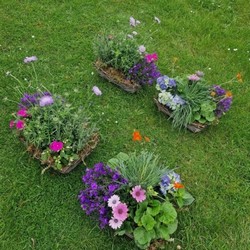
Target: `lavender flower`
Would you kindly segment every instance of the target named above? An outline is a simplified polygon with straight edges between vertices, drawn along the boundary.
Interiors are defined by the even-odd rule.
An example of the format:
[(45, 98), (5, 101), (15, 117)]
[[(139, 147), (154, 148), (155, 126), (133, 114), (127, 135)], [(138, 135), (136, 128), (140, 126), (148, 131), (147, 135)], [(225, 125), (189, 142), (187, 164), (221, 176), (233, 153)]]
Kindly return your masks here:
[(157, 86), (158, 84), (157, 89), (158, 87), (159, 86), (161, 90), (165, 90), (169, 88), (173, 88), (176, 87), (176, 82), (173, 78), (169, 78), (169, 77), (165, 75), (163, 76), (159, 76), (161, 77), (157, 78)]
[(195, 74), (191, 74), (193, 75), (188, 76), (188, 80), (195, 82), (193, 81), (199, 81), (200, 79), (201, 78), (197, 75)]
[(24, 63), (28, 63), (33, 62), (38, 60), (39, 59), (35, 56), (30, 56), (32, 57), (25, 57), (24, 62)]
[(226, 94), (226, 90), (222, 88), (218, 85), (216, 85), (212, 88), (214, 88), (214, 90), (218, 96), (224, 96)]
[(95, 85), (92, 89), (92, 91), (93, 91), (95, 95), (99, 96), (103, 94), (102, 93), (100, 89), (96, 86)]
[(40, 107), (48, 106), (54, 103), (54, 98), (53, 100), (52, 96), (46, 95), (44, 96), (42, 96), (39, 102)]
[(176, 95), (175, 95), (173, 99), (171, 100), (176, 104), (184, 105), (186, 103), (185, 100), (183, 100), (180, 96)]
[(141, 53), (142, 54), (146, 52), (146, 47), (144, 45), (140, 45), (138, 50), (140, 54)]
[(232, 97), (227, 97), (229, 98), (224, 98), (218, 102), (215, 112), (216, 116), (219, 118), (226, 112), (230, 109), (232, 102)]

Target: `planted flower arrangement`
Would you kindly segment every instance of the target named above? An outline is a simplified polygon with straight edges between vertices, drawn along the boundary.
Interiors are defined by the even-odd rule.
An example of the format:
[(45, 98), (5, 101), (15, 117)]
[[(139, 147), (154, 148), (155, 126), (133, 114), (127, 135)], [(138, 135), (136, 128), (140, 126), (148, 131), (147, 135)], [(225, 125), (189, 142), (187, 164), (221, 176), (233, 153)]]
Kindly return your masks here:
[[(130, 34), (126, 34), (122, 33), (114, 35), (108, 34), (99, 35), (95, 44), (95, 50), (97, 59), (95, 63), (95, 67), (100, 76), (120, 87), (126, 91), (132, 93), (137, 92), (142, 86), (147, 84), (152, 85), (155, 80), (160, 76), (160, 74), (155, 63), (159, 59), (156, 53), (150, 54), (146, 52), (146, 48), (142, 45), (139, 46), (136, 40), (137, 32), (134, 31)], [(131, 17), (130, 20), (130, 25), (134, 27), (141, 22)]]
[(79, 200), (82, 208), (87, 215), (94, 215), (98, 216), (100, 229), (109, 228), (114, 230), (115, 235), (126, 235), (133, 239), (136, 245), (141, 249), (145, 249), (152, 245), (156, 245), (164, 243), (169, 240), (171, 235), (176, 231), (178, 223), (177, 214), (183, 206), (189, 206), (194, 200), (191, 194), (187, 192), (178, 174), (161, 164), (159, 157), (147, 152), (143, 152), (138, 155), (134, 153), (129, 155), (121, 153), (109, 161), (107, 166), (101, 162), (96, 164), (93, 169), (86, 169), (86, 174), (81, 178), (84, 184), (84, 188), (79, 195)]
[[(14, 130), (19, 139), (25, 143), (28, 152), (32, 154), (34, 158), (39, 159), (41, 163), (47, 165), (43, 170), (44, 171), (49, 168), (52, 168), (62, 173), (68, 173), (89, 155), (96, 146), (98, 142), (98, 135), (96, 125), (91, 122), (87, 114), (87, 111), (81, 108), (74, 108), (71, 104), (67, 103), (65, 99), (59, 95), (53, 94), (47, 91), (42, 91), (38, 89), (35, 93), (24, 93), (19, 102), (17, 112), (13, 114), (14, 119), (10, 121), (10, 128)], [(16, 79), (11, 73), (8, 74)]]
[(172, 120), (173, 127), (181, 128), (184, 127), (188, 128), (191, 132), (199, 132), (210, 124), (217, 124), (219, 119), (223, 115), (229, 110), (232, 102), (232, 93), (223, 89), (220, 85), (208, 86), (203, 77), (203, 73), (199, 71), (195, 74), (191, 75), (186, 78), (177, 77), (175, 78), (171, 78), (165, 75), (161, 76), (157, 79), (156, 89), (159, 91), (158, 96), (155, 100), (159, 110), (168, 115)]

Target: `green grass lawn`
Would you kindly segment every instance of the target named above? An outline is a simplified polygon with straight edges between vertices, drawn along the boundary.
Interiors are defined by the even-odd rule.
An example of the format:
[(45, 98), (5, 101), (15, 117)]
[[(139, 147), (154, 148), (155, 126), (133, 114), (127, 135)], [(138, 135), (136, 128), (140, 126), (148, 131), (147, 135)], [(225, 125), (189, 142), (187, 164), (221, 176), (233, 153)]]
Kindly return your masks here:
[[(0, 44), (1, 57), (0, 86), (0, 113), (1, 129), (0, 133), (1, 149), (0, 153), (1, 171), (1, 227), (0, 249), (43, 249), (103, 249), (126, 250), (137, 249), (133, 242), (126, 238), (113, 237), (113, 230), (100, 230), (95, 221), (85, 215), (78, 202), (77, 195), (83, 187), (81, 180), (85, 168), (83, 164), (67, 175), (61, 175), (49, 170), (42, 175), (39, 163), (28, 156), (24, 147), (10, 131), (9, 124), (11, 113), (16, 111), (16, 103), (7, 101), (6, 98), (17, 101), (12, 88), (17, 84), (7, 77), (5, 72), (10, 71), (21, 79), (29, 78), (30, 66), (22, 64), (24, 57), (34, 55), (39, 58), (36, 69), (40, 80), (48, 89), (64, 96), (76, 106), (89, 106), (93, 117), (100, 127), (101, 140), (97, 148), (86, 160), (86, 165), (91, 168), (95, 162), (105, 162), (121, 151), (128, 152), (146, 150), (155, 152), (168, 162), (169, 167), (181, 166), (178, 170), (185, 184), (196, 200), (190, 208), (180, 212), (178, 230), (173, 236), (175, 240), (167, 245), (165, 249), (175, 249), (179, 244), (183, 249), (236, 250), (248, 250), (250, 243), (250, 189), (250, 131), (249, 127), (250, 95), (249, 88), (250, 70), (250, 46), (249, 11), (250, 5), (248, 0), (144, 0), (62, 1), (26, 1), (2, 0), (0, 6), (1, 25)], [(200, 134), (172, 129), (170, 121), (162, 114), (158, 112), (153, 100), (156, 91), (154, 87), (146, 87), (137, 94), (129, 94), (100, 78), (94, 70), (93, 42), (97, 34), (104, 31), (133, 31), (129, 26), (130, 15), (140, 20), (141, 24), (137, 29), (139, 41), (147, 47), (150, 52), (157, 52), (159, 56), (158, 65), (162, 73), (173, 76), (190, 74), (197, 70), (205, 71), (207, 81), (212, 84), (220, 84), (233, 92), (233, 104), (231, 110), (221, 120), (218, 126), (212, 126)], [(151, 141), (147, 143), (132, 142), (133, 129), (138, 129), (142, 135), (150, 137)], [(96, 84), (103, 92), (103, 96), (93, 96), (91, 89)], [(243, 83), (236, 82), (236, 75), (240, 72), (243, 77)], [(159, 25), (153, 23), (154, 15), (162, 20)]]

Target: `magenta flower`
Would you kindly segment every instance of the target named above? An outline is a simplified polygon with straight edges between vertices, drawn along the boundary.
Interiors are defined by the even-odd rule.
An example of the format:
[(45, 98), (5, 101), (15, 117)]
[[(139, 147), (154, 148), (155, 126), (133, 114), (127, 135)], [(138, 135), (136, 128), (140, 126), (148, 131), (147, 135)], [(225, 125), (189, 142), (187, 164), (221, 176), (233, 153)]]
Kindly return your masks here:
[(96, 86), (95, 85), (92, 89), (92, 91), (93, 91), (95, 95), (99, 96), (103, 94), (102, 93), (100, 89)]
[(191, 74), (193, 75), (188, 76), (188, 80), (193, 81), (199, 81), (200, 79), (201, 78), (197, 75), (195, 74)]
[(15, 123), (12, 119), (9, 124), (9, 127), (12, 128), (14, 127)]
[(18, 120), (16, 123), (16, 128), (19, 130), (23, 130), (25, 125), (24, 121), (22, 120)]
[(120, 228), (123, 222), (123, 221), (117, 219), (113, 217), (109, 220), (109, 226), (114, 229)]
[(108, 202), (108, 206), (113, 208), (119, 204), (120, 202), (120, 197), (116, 195), (112, 195), (109, 199)]
[(59, 152), (63, 147), (64, 146), (63, 142), (59, 141), (53, 141), (49, 146), (50, 149), (55, 152)]
[(21, 117), (27, 117), (28, 116), (27, 111), (26, 109), (20, 109), (19, 111), (18, 109), (17, 115)]
[(124, 203), (119, 203), (118, 205), (114, 207), (112, 213), (113, 211), (113, 215), (115, 219), (122, 221), (126, 220), (128, 216), (128, 208), (126, 204)]
[(138, 202), (141, 202), (145, 200), (146, 198), (146, 194), (145, 196), (146, 191), (143, 189), (142, 189), (140, 185), (136, 186), (135, 186), (130, 193), (131, 193), (132, 197)]
[(139, 53), (143, 54), (144, 52), (145, 54), (146, 48), (144, 45), (140, 45), (138, 51), (139, 49)]
[(54, 103), (54, 101), (52, 97), (48, 95), (43, 95), (45, 96), (42, 96), (39, 102), (39, 105), (42, 107), (50, 105)]
[(151, 54), (147, 54), (145, 57), (146, 61), (149, 63), (153, 62), (158, 60), (158, 56), (157, 53), (153, 53)]
[(24, 63), (28, 63), (33, 62), (38, 60), (39, 59), (35, 56), (30, 56), (32, 57), (25, 57), (24, 62)]

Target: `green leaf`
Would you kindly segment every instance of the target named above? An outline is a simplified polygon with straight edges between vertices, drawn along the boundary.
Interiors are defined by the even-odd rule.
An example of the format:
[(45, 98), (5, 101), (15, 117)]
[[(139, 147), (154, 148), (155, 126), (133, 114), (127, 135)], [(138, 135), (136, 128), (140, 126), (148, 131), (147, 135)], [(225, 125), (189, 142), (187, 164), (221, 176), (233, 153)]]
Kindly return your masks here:
[(173, 234), (177, 229), (178, 225), (178, 221), (177, 218), (174, 222), (168, 225), (168, 232), (169, 234)]
[(161, 209), (161, 207), (160, 206), (156, 206), (154, 207), (150, 208), (152, 207), (148, 207), (146, 212), (148, 213), (146, 214), (149, 214), (153, 216), (156, 216), (158, 213), (159, 215), (159, 213)]
[(161, 238), (165, 240), (168, 240), (170, 238), (169, 234), (169, 230), (168, 226), (166, 226), (162, 224), (158, 229), (158, 234), (159, 238)]
[(164, 204), (163, 202), (162, 209), (163, 213), (162, 214), (159, 218), (159, 222), (160, 221), (165, 224), (167, 225), (174, 222), (177, 217), (177, 213), (175, 209), (171, 203), (169, 202), (165, 202)]
[(192, 204), (195, 199), (194, 198), (190, 193), (186, 191), (183, 197), (183, 202), (185, 206), (187, 206), (191, 204)]
[(136, 242), (137, 241), (140, 245), (144, 245), (150, 242), (151, 238), (150, 240), (147, 235), (147, 231), (142, 227), (138, 227), (134, 230), (133, 234)]
[(121, 152), (118, 154), (113, 158), (109, 160), (107, 164), (112, 168), (114, 169), (116, 167), (123, 162), (127, 160), (128, 160), (129, 156), (125, 153)]
[(153, 217), (149, 214), (148, 215), (147, 213), (143, 215), (141, 219), (142, 224), (145, 228), (148, 231), (153, 229), (156, 223), (156, 222)]

